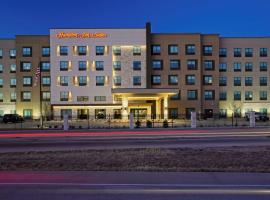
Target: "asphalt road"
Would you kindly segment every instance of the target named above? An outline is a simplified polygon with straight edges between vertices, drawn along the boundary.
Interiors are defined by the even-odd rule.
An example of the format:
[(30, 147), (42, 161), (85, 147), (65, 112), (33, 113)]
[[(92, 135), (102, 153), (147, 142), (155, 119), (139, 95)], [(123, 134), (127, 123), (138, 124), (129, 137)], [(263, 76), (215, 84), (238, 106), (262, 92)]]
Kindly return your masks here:
[(11, 200), (29, 200), (33, 199), (44, 200), (67, 200), (71, 199), (116, 200), (139, 200), (143, 199), (150, 200), (155, 199), (162, 200), (166, 199), (179, 200), (211, 200), (215, 199), (224, 200), (229, 200), (233, 199), (238, 200), (270, 200), (270, 174), (248, 173), (173, 173), (129, 172), (122, 172), (118, 173), (112, 172), (0, 172), (0, 199)]

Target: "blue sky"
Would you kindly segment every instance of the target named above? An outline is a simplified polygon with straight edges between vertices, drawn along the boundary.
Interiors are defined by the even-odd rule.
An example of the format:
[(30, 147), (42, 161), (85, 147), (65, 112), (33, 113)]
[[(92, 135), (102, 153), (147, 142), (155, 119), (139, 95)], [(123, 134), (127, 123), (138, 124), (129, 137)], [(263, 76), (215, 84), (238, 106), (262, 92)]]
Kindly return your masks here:
[(49, 28), (93, 28), (106, 27), (110, 28), (117, 27), (123, 28), (144, 27), (146, 22), (151, 21), (153, 32), (190, 32), (213, 33), (218, 33), (224, 36), (270, 36), (270, 0), (70, 0), (11, 0), (2, 0), (0, 4), (1, 9), (0, 16), (1, 21), (0, 26), (0, 38), (14, 37), (17, 34), (49, 34)]

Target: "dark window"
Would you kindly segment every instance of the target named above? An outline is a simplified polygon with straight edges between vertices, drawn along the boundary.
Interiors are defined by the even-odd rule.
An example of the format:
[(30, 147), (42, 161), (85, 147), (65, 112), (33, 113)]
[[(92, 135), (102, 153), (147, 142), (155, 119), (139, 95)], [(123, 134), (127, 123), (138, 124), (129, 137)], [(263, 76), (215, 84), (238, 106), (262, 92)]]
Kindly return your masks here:
[(186, 75), (186, 85), (195, 85), (195, 75)]
[(67, 61), (60, 61), (60, 71), (68, 71), (69, 66), (69, 62)]
[(32, 47), (22, 47), (22, 56), (25, 57), (31, 57), (32, 55)]
[(267, 91), (260, 91), (260, 100), (267, 100)]
[(245, 77), (245, 86), (252, 86), (253, 79), (251, 78), (253, 77)]
[(152, 63), (152, 69), (155, 70), (162, 70), (163, 68), (163, 61), (161, 60), (153, 60)]
[(137, 71), (140, 70), (141, 70), (141, 61), (133, 61), (133, 70)]
[(87, 47), (85, 46), (78, 46), (78, 55), (87, 55)]
[(253, 55), (253, 48), (245, 48), (245, 57), (252, 57)]
[(234, 57), (241, 57), (241, 48), (234, 48)]
[(170, 97), (171, 100), (180, 100), (181, 98), (181, 92), (179, 89), (179, 92), (177, 94)]
[(66, 46), (60, 46), (60, 56), (67, 56), (68, 54), (68, 47)]
[(42, 92), (42, 100), (45, 101), (50, 101), (50, 96), (51, 96), (50, 92)]
[(51, 83), (50, 78), (49, 76), (45, 76), (43, 77), (42, 78), (42, 86), (50, 86)]
[(195, 55), (195, 45), (193, 44), (189, 44), (185, 46), (185, 51), (186, 55)]
[(212, 45), (207, 45), (203, 46), (203, 55), (206, 56), (212, 56), (213, 50), (213, 49)]
[(133, 76), (133, 85), (136, 86), (140, 86), (141, 84), (141, 76)]
[(169, 45), (168, 48), (168, 54), (171, 55), (177, 55), (178, 53), (178, 45)]
[(234, 86), (241, 86), (241, 77), (234, 77)]
[(251, 62), (246, 62), (245, 65), (245, 71), (252, 71), (253, 69), (253, 63)]
[(31, 70), (31, 62), (21, 62), (21, 72), (30, 72)]
[(105, 84), (105, 76), (96, 76), (96, 86), (104, 86)]
[(114, 76), (114, 80), (113, 78), (114, 82), (114, 85), (117, 86), (121, 86), (121, 76)]
[(260, 77), (260, 86), (267, 86), (267, 77)]
[(251, 91), (246, 91), (245, 94), (245, 100), (251, 101), (253, 98), (253, 92)]
[(219, 51), (219, 57), (227, 57), (227, 49), (225, 48), (220, 48)]
[(151, 47), (151, 51), (152, 55), (160, 55), (161, 53), (161, 46), (159, 45), (152, 45)]
[(223, 76), (222, 76), (220, 77), (219, 78), (219, 86), (226, 86), (227, 84), (227, 78)]
[(40, 63), (41, 67), (41, 71), (44, 72), (49, 72), (50, 70), (50, 62), (42, 62)]
[(96, 55), (104, 55), (105, 51), (105, 46), (96, 46)]
[(45, 57), (49, 57), (50, 55), (50, 47), (42, 47), (42, 56)]
[(171, 85), (178, 85), (178, 76), (176, 75), (169, 75), (168, 78), (168, 84)]
[(87, 76), (78, 76), (78, 82), (79, 86), (86, 86), (87, 84)]
[(121, 47), (120, 46), (116, 46), (114, 47), (113, 48), (113, 54), (116, 56), (121, 56)]
[(60, 101), (68, 101), (69, 99), (69, 92), (67, 91), (61, 91), (60, 94)]
[(197, 70), (197, 60), (187, 60), (187, 69), (190, 70)]
[(239, 91), (234, 91), (234, 100), (241, 100), (241, 92)]
[(187, 99), (190, 100), (197, 100), (197, 90), (188, 90), (187, 93)]
[(227, 70), (227, 63), (220, 63), (219, 66), (219, 72), (226, 72)]
[(114, 61), (113, 63), (113, 67), (115, 71), (121, 71), (121, 61)]
[(205, 60), (204, 63), (204, 69), (207, 70), (214, 70), (215, 68), (215, 64), (213, 60)]
[(152, 78), (152, 85), (160, 85), (161, 83), (161, 76), (159, 75), (152, 75), (151, 80)]
[(80, 61), (78, 62), (79, 68), (78, 66), (79, 71), (86, 71), (87, 67), (87, 62), (85, 61)]
[(267, 62), (260, 62), (260, 71), (267, 71), (268, 66)]
[(240, 72), (241, 70), (241, 62), (234, 62), (234, 72)]
[(260, 57), (267, 57), (268, 51), (267, 53), (267, 48), (260, 48)]
[(204, 99), (207, 100), (214, 100), (215, 98), (215, 91), (213, 90), (208, 90), (204, 91)]
[(222, 101), (227, 100), (227, 93), (225, 92), (220, 92), (219, 96), (219, 100), (224, 100)]
[(176, 70), (180, 69), (180, 60), (170, 60), (170, 69), (172, 70)]
[(204, 85), (212, 85), (213, 81), (213, 77), (210, 75), (204, 75), (203, 77), (203, 81)]
[(96, 71), (103, 71), (104, 69), (104, 61), (95, 61), (95, 67)]

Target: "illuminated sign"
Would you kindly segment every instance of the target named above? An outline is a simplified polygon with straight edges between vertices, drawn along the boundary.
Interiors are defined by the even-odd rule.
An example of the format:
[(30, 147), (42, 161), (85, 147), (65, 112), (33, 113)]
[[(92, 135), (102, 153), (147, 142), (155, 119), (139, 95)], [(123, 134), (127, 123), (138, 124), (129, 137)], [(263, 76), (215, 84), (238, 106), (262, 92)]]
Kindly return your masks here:
[(94, 33), (90, 33), (86, 32), (82, 33), (68, 32), (59, 32), (61, 33), (57, 33), (56, 36), (58, 39), (62, 39), (79, 38), (106, 38), (108, 35), (105, 33), (100, 32)]

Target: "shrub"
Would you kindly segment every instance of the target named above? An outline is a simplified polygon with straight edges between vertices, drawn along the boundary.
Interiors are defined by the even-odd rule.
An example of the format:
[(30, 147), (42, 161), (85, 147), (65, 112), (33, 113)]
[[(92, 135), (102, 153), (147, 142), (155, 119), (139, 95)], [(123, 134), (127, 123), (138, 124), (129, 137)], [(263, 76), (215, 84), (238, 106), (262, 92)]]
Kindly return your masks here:
[(163, 122), (163, 128), (168, 128), (169, 124), (168, 126), (168, 122), (169, 121), (165, 120)]
[(147, 128), (152, 128), (152, 122), (149, 120), (147, 120), (146, 124)]

